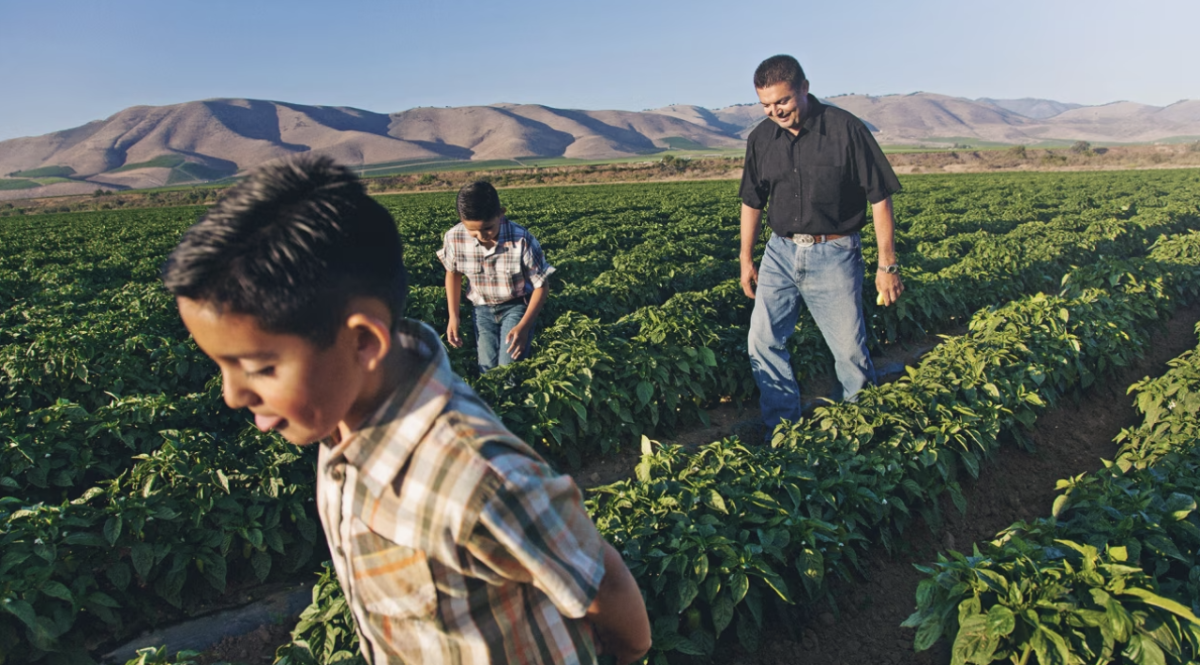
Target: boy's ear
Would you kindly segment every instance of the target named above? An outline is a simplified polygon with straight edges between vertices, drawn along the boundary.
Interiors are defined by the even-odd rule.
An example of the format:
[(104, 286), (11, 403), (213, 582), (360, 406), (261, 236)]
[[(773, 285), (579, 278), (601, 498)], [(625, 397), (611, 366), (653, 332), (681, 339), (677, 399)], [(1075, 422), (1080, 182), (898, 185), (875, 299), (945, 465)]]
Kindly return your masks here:
[(355, 358), (360, 367), (368, 371), (373, 371), (379, 368), (390, 351), (392, 340), (390, 325), (387, 319), (374, 312), (359, 309), (351, 312), (346, 321), (346, 327), (350, 329), (353, 337)]

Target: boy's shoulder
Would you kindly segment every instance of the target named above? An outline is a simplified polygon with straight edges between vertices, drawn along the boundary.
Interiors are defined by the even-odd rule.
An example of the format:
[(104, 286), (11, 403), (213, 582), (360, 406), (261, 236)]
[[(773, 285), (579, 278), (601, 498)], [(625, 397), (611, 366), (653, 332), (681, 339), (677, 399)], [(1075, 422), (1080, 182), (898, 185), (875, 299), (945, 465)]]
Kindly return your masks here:
[[(394, 419), (376, 424), (394, 434), (379, 443), (387, 449), (371, 457), (392, 468), (374, 471), (393, 475), (388, 487), (376, 486), (378, 506), (364, 512), (373, 515), (371, 529), (380, 533), (408, 533), (411, 540), (407, 545), (430, 551), (453, 544), (463, 544), (487, 506), (505, 487), (529, 485), (530, 478), (551, 474), (549, 467), (535, 451), (508, 430), (480, 398), (456, 374), (439, 371), (443, 396), (433, 408), (399, 412)], [(391, 520), (403, 520), (408, 524), (390, 524)]]

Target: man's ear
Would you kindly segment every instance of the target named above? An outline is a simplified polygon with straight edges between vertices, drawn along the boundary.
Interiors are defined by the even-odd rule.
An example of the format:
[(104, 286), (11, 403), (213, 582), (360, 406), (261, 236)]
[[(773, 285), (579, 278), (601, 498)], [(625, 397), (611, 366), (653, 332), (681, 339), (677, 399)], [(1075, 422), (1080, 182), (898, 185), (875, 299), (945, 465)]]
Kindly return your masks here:
[(390, 351), (392, 340), (390, 326), (387, 320), (370, 311), (357, 310), (352, 312), (346, 321), (346, 327), (350, 330), (355, 346), (354, 350), (356, 363), (367, 371), (374, 371), (380, 367)]

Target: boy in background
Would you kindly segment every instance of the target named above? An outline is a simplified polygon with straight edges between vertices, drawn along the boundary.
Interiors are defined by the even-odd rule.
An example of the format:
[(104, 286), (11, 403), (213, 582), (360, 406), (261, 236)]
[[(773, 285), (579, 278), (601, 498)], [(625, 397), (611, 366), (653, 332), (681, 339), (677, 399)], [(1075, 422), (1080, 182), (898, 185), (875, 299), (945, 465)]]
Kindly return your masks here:
[(481, 373), (528, 356), (535, 323), (548, 295), (548, 277), (554, 270), (547, 262), (538, 242), (530, 232), (507, 219), (495, 188), (487, 181), (477, 181), (464, 186), (458, 193), (457, 208), (460, 222), (445, 233), (443, 248), (436, 253), (446, 269), (445, 284), (449, 315), (446, 333), (447, 341), (456, 348), (462, 346), (459, 311), (464, 275), (468, 281), (467, 297), (473, 305), (479, 369)]
[(581, 494), (570, 477), (554, 472), (536, 453), (506, 430), (486, 405), (452, 372), (435, 330), (402, 316), (408, 289), (400, 239), (390, 214), (367, 194), (351, 172), (326, 158), (300, 157), (259, 168), (188, 230), (163, 267), (164, 284), (177, 300), (181, 318), (201, 350), (216, 362), (222, 374), (224, 400), (233, 409), (249, 408), (259, 429), (276, 431), (294, 445), (318, 444), (317, 504), (338, 578), (356, 621), (362, 653), (370, 663), (593, 663), (598, 652), (614, 654), (622, 664), (639, 659), (650, 646), (650, 630), (640, 592), (618, 553), (604, 541), (583, 509)]

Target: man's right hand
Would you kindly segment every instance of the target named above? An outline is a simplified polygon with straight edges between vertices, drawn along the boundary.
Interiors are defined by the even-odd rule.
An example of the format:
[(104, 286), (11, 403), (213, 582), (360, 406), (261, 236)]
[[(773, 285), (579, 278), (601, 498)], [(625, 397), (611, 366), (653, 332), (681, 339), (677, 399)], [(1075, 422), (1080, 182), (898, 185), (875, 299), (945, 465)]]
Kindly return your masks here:
[(752, 299), (755, 299), (755, 291), (758, 281), (758, 272), (752, 260), (741, 260), (741, 285), (746, 296)]
[(459, 334), (459, 323), (458, 319), (452, 317), (448, 323), (446, 331), (447, 340), (452, 347), (459, 348), (463, 344)]

